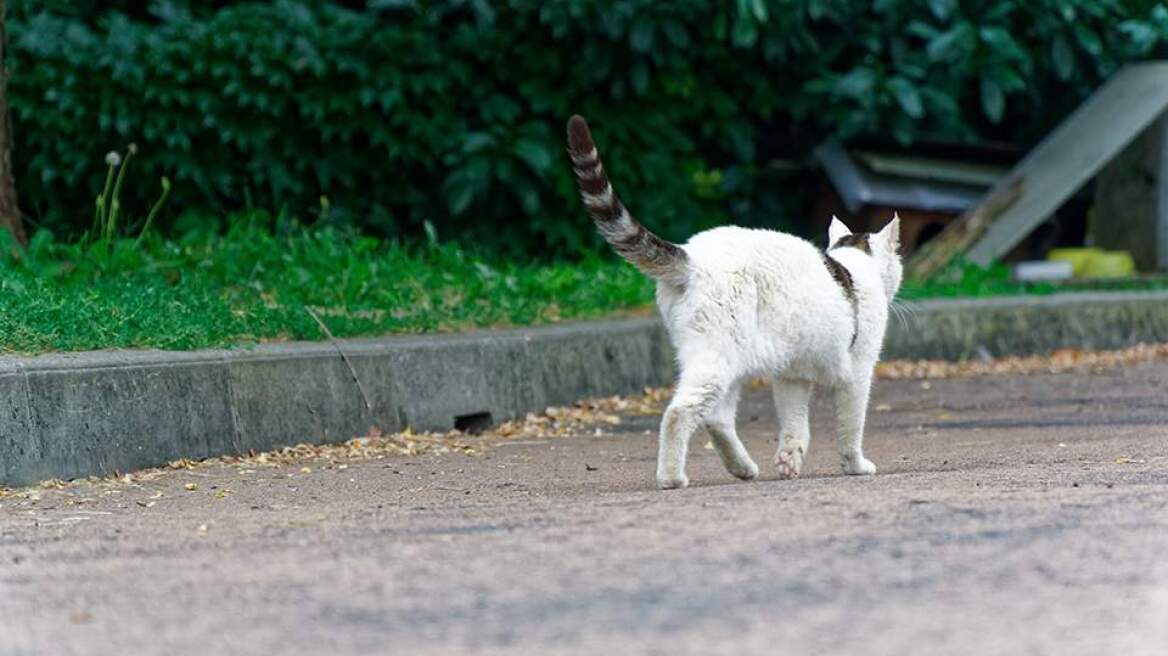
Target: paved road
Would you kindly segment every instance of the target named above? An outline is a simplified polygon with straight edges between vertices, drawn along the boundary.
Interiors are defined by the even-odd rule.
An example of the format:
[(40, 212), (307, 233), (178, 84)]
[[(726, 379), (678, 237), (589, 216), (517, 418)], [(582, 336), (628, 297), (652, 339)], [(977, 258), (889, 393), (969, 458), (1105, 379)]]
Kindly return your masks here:
[[(808, 470), (800, 481), (778, 481), (766, 465), (763, 480), (745, 484), (728, 478), (709, 449), (695, 448), (690, 489), (664, 493), (653, 490), (653, 417), (629, 418), (617, 434), (499, 445), (478, 456), (451, 454), (352, 463), (348, 468), (262, 469), (248, 475), (228, 466), (165, 474), (140, 486), (80, 487), (44, 492), (40, 500), (0, 498), (0, 655), (133, 654), (615, 654), (832, 653), (845, 654), (1165, 654), (1168, 642), (1168, 363), (1109, 372), (933, 381), (879, 381), (870, 424), (869, 455), (882, 470), (871, 479), (839, 477), (828, 434), (830, 414), (817, 402)], [(764, 392), (751, 392), (745, 402), (741, 429), (755, 458), (769, 465), (774, 421)]]

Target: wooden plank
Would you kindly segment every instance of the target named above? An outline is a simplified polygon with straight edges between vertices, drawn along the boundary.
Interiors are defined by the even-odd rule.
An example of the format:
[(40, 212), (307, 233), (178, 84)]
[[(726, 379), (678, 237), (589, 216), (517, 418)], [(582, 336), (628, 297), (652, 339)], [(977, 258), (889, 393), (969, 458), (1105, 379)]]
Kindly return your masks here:
[(984, 265), (1003, 256), (1026, 237), (1130, 142), (1163, 113), (1168, 104), (1168, 62), (1159, 61), (1129, 65), (1115, 75), (1089, 98), (1022, 160), (1004, 180), (987, 194), (986, 199), (1000, 197), (1003, 189), (1019, 177), (1026, 180), (1025, 190), (1017, 200), (1003, 210), (966, 253), (967, 259)]
[(989, 197), (947, 225), (945, 229), (932, 240), (923, 245), (909, 261), (906, 267), (906, 277), (911, 280), (921, 281), (936, 275), (980, 237), (995, 220), (999, 216), (1023, 195), (1023, 181), (1019, 176), (995, 188)]
[(1131, 255), (1137, 270), (1145, 272), (1168, 269), (1168, 253), (1164, 249), (1163, 242), (1168, 233), (1168, 169), (1164, 160), (1168, 152), (1168, 117), (1162, 117), (1146, 128), (1123, 150), (1108, 162), (1095, 177), (1093, 215), (1088, 225), (1088, 236), (1093, 246), (1112, 251), (1126, 251)]

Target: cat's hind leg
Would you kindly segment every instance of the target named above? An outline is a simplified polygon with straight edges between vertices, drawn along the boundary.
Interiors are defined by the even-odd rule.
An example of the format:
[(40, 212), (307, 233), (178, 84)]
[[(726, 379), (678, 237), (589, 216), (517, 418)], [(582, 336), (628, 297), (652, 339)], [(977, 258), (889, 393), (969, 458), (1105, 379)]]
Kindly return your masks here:
[(776, 379), (772, 380), (772, 391), (779, 423), (779, 444), (774, 460), (779, 477), (783, 479), (797, 478), (800, 474), (810, 441), (809, 415), (809, 407), (813, 386), (809, 381)]
[(748, 480), (756, 478), (759, 471), (758, 467), (744, 447), (736, 432), (736, 416), (741, 386), (734, 384), (708, 418), (705, 425), (711, 437), (715, 449), (729, 473), (738, 478)]
[(835, 390), (835, 401), (837, 420), (837, 446), (841, 459), (841, 466), (844, 473), (851, 475), (873, 475), (876, 471), (875, 465), (863, 455), (862, 448), (863, 435), (871, 382), (871, 375), (865, 375), (858, 379), (843, 383)]
[(685, 464), (689, 442), (696, 433), (705, 427), (706, 420), (719, 406), (730, 390), (732, 381), (724, 376), (728, 368), (719, 366), (683, 367), (676, 393), (664, 413), (660, 429), (657, 473), (657, 484), (662, 490), (688, 487), (688, 478), (685, 473)]

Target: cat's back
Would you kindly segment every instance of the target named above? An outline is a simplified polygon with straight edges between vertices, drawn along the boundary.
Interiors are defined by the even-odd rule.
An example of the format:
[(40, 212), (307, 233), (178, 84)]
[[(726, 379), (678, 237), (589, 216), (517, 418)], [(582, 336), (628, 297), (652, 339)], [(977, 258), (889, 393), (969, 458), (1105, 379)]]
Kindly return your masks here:
[[(847, 299), (825, 264), (823, 251), (805, 239), (776, 231), (735, 227), (721, 227), (696, 234), (683, 247), (687, 255), (688, 281), (682, 289), (659, 284), (657, 298), (671, 336), (683, 359), (705, 352), (718, 352), (752, 371), (761, 372), (836, 357), (841, 346), (845, 351), (854, 327)], [(817, 375), (823, 371), (812, 364), (806, 370)]]
[(721, 272), (737, 272), (761, 274), (772, 273), (784, 273), (817, 264), (821, 256), (819, 250), (809, 242), (799, 237), (772, 230), (726, 226), (712, 229), (695, 234), (683, 247), (695, 269), (714, 274)]

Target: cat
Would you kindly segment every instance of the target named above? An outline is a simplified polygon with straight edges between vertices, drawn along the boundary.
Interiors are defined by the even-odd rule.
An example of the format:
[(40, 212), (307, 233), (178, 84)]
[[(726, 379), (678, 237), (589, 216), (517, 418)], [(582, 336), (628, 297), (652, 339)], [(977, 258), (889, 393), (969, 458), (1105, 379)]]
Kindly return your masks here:
[(660, 428), (656, 480), (661, 489), (684, 488), (690, 483), (684, 469), (688, 444), (696, 434), (707, 431), (727, 471), (743, 480), (755, 479), (760, 471), (735, 432), (736, 411), (742, 383), (751, 377), (770, 377), (779, 423), (779, 444), (774, 460), (780, 479), (798, 477), (810, 443), (809, 404), (815, 384), (833, 390), (837, 417), (837, 446), (845, 474), (873, 475), (877, 467), (863, 455), (862, 439), (872, 377), (881, 349), (891, 303), (902, 281), (898, 215), (877, 233), (852, 233), (836, 216), (831, 219), (826, 252), (801, 238), (775, 231), (726, 226), (699, 232), (682, 246), (656, 236), (633, 218), (613, 191), (585, 120), (577, 114), (567, 122), (568, 151), (584, 204), (600, 233), (616, 252), (657, 282), (656, 301), (677, 357), (680, 371), (676, 391), (663, 416)]

